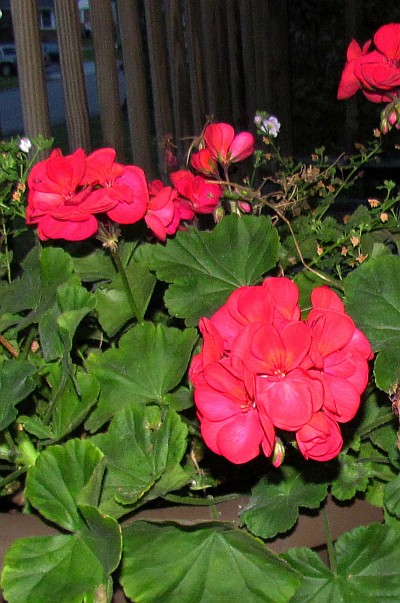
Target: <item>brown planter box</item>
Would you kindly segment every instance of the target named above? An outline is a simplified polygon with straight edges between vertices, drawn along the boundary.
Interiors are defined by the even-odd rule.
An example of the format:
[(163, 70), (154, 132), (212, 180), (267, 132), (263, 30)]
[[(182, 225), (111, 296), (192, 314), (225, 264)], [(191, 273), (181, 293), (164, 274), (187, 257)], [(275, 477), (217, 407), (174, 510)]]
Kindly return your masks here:
[[(337, 539), (342, 533), (350, 530), (354, 527), (382, 521), (383, 517), (382, 511), (361, 500), (357, 500), (349, 505), (336, 504), (328, 497), (327, 505), (333, 538)], [(51, 527), (35, 515), (13, 514), (0, 514), (0, 570), (2, 567), (4, 555), (14, 540), (22, 537), (51, 535), (59, 533), (57, 529)], [(315, 548), (325, 546), (325, 535), (321, 513), (313, 515), (301, 515), (294, 529), (289, 533), (272, 541), (268, 545), (273, 552), (279, 554), (295, 546), (305, 546)], [(212, 520), (209, 507), (199, 506), (178, 506), (167, 508), (141, 511), (125, 523), (136, 520), (173, 521), (186, 525), (190, 525), (201, 522), (208, 522)], [(218, 520), (238, 525), (239, 514), (249, 503), (249, 498), (242, 497), (235, 500), (222, 503), (217, 506)], [(114, 596), (113, 603), (125, 603), (128, 601), (120, 589)], [(0, 603), (4, 602), (0, 592)]]

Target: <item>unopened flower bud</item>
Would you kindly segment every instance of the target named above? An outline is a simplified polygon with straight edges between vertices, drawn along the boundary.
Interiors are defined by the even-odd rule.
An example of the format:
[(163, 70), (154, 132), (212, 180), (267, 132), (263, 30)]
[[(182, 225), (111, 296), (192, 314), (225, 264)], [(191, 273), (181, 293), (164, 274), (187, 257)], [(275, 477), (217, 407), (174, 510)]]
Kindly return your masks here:
[(391, 126), (386, 118), (385, 117), (381, 120), (380, 129), (383, 134), (386, 134), (390, 131), (391, 127)]
[(279, 437), (276, 437), (275, 440), (274, 448), (271, 461), (272, 461), (273, 466), (277, 468), (280, 467), (284, 459), (285, 455), (285, 449), (284, 445), (282, 441)]
[(214, 220), (217, 224), (218, 223), (222, 220), (225, 215), (225, 211), (222, 206), (221, 207), (220, 205), (215, 208), (213, 214)]
[(251, 209), (251, 207), (250, 203), (242, 201), (238, 201), (238, 207), (245, 213), (250, 213)]
[(396, 110), (392, 110), (389, 114), (387, 118), (390, 125), (392, 125), (392, 126), (396, 124), (398, 117)]

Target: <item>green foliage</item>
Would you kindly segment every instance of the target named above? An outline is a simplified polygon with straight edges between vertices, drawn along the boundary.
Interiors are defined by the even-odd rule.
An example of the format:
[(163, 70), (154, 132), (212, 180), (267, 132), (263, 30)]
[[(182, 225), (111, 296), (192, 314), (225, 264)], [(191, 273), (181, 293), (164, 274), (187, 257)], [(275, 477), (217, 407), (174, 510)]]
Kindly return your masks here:
[(396, 530), (384, 525), (373, 524), (367, 527), (359, 527), (341, 536), (334, 546), (336, 555), (337, 565), (335, 569), (328, 569), (316, 553), (308, 549), (293, 549), (281, 556), (304, 578), (302, 584), (291, 601), (293, 603), (301, 603), (305, 601), (316, 603), (353, 603), (357, 601), (388, 602), (400, 597), (400, 578), (396, 567), (400, 561), (399, 534)]
[[(18, 140), (5, 144), (0, 162), (0, 316), (0, 492), (57, 527), (60, 533), (52, 537), (22, 539), (13, 544), (5, 559), (1, 585), (10, 603), (101, 603), (112, 601), (114, 571), (119, 575), (127, 597), (145, 603), (238, 601), (325, 601), (392, 600), (400, 598), (400, 585), (396, 571), (399, 560), (398, 521), (400, 517), (398, 419), (390, 409), (399, 410), (400, 320), (399, 250), (400, 242), (397, 186), (386, 179), (374, 199), (342, 211), (349, 189), (357, 183), (361, 169), (383, 150), (381, 140), (359, 147), (356, 154), (332, 160), (323, 146), (301, 161), (282, 157), (272, 137), (263, 136), (264, 147), (256, 151), (254, 172), (240, 183), (222, 182), (223, 198), (215, 211), (216, 225), (211, 226), (211, 216), (198, 216), (197, 226), (187, 226), (164, 244), (145, 239), (138, 224), (124, 228), (110, 224), (97, 240), (38, 244), (24, 233), (22, 204), (30, 160), (20, 149)], [(261, 284), (265, 276), (290, 275), (299, 287), (302, 316), (306, 320), (313, 288), (328, 284), (344, 299), (347, 311), (371, 341), (375, 352), (374, 373), (356, 418), (342, 428), (345, 443), (339, 458), (323, 464), (300, 458), (292, 433), (276, 430), (288, 455), (280, 469), (260, 460), (233, 467), (207, 449), (201, 438), (188, 372), (192, 357), (201, 351), (207, 362), (214, 362), (216, 349), (199, 349), (197, 324), (201, 317), (210, 317), (239, 286)], [(311, 509), (317, 515), (329, 494), (341, 502), (360, 496), (385, 509), (386, 525), (360, 528), (338, 538), (329, 568), (309, 549), (297, 549), (277, 558), (263, 542), (294, 529), (301, 513)], [(211, 508), (208, 522), (189, 526), (141, 521), (136, 514), (147, 506), (157, 509), (173, 502)], [(210, 521), (219, 515), (218, 502), (251, 490), (251, 497), (236, 526)], [(352, 372), (352, 360), (347, 357), (345, 365), (332, 370)], [(129, 524), (122, 531), (120, 519), (129, 514)], [(47, 143), (39, 139), (37, 148), (44, 149)]]
[[(149, 603), (182, 601), (194, 603), (212, 603), (216, 601), (228, 600), (237, 603), (247, 600), (254, 602), (282, 603), (290, 601), (299, 583), (299, 578), (287, 565), (272, 554), (257, 540), (246, 534), (220, 524), (210, 524), (189, 528), (173, 524), (160, 524), (138, 521), (124, 529), (124, 546), (121, 582), (127, 595), (133, 600)], [(153, 556), (156, 548), (158, 557)], [(165, 579), (159, 580), (161, 574)]]
[(375, 374), (376, 384), (384, 391), (395, 390), (399, 377), (400, 355), (400, 281), (396, 277), (400, 269), (400, 257), (391, 255), (384, 255), (372, 259), (348, 276), (345, 282), (346, 304), (347, 310), (354, 319), (359, 327), (369, 339), (374, 349), (378, 353), (375, 363)]
[(241, 515), (241, 519), (252, 533), (265, 539), (274, 537), (279, 533), (285, 532), (293, 527), (299, 517), (299, 507), (314, 509), (318, 508), (327, 495), (328, 481), (324, 481), (324, 477), (319, 481), (316, 465), (304, 469), (304, 465), (300, 469), (288, 466), (281, 467), (278, 475), (273, 474), (263, 479), (253, 488), (249, 506)]
[(180, 465), (187, 446), (187, 429), (177, 413), (166, 409), (162, 411), (156, 407), (144, 407), (136, 405), (125, 409), (116, 414), (107, 433), (94, 436), (91, 441), (104, 453), (107, 463), (107, 471), (101, 492), (100, 505), (101, 511), (117, 518), (128, 512), (134, 507), (186, 485), (189, 478)]
[(209, 316), (224, 303), (231, 292), (242, 285), (254, 285), (267, 272), (275, 267), (279, 254), (279, 239), (277, 231), (265, 217), (231, 215), (223, 219), (212, 232), (200, 232), (192, 228), (187, 232), (178, 233), (175, 239), (168, 241), (165, 247), (146, 246), (142, 247), (140, 256), (157, 274), (158, 278), (171, 284), (165, 295), (165, 303), (171, 315), (183, 318), (188, 326), (196, 325), (201, 316)]
[(94, 352), (87, 358), (87, 367), (97, 378), (101, 387), (101, 391), (98, 406), (85, 425), (91, 432), (95, 431), (111, 418), (116, 411), (128, 405), (152, 403), (166, 404), (169, 399), (164, 397), (179, 384), (187, 367), (197, 335), (194, 329), (181, 330), (151, 323), (143, 323), (135, 326), (120, 339), (118, 348), (111, 348), (101, 354)]

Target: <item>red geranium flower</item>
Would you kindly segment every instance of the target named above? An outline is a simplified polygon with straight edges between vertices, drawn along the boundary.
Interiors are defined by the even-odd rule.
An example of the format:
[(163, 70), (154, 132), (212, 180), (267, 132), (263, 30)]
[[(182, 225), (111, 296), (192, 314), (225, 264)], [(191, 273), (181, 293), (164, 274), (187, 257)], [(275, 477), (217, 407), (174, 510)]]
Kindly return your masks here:
[(200, 175), (195, 175), (191, 172), (187, 170), (180, 170), (170, 174), (170, 178), (179, 195), (189, 202), (191, 208), (195, 213), (204, 214), (212, 213), (218, 204), (223, 192), (221, 186), (215, 183), (208, 182)]
[(371, 41), (367, 42), (362, 49), (354, 39), (350, 44), (347, 53), (347, 61), (341, 77), (338, 92), (338, 99), (348, 98), (361, 89), (364, 95), (372, 102), (389, 102), (398, 95), (398, 88), (400, 84), (400, 23), (391, 23), (383, 26), (376, 31), (373, 41), (376, 49), (371, 50)]
[(108, 217), (119, 224), (132, 224), (140, 220), (145, 214), (149, 197), (146, 178), (142, 169), (136, 166), (125, 166), (115, 162), (116, 150), (109, 148), (104, 148), (96, 151), (87, 157), (87, 167), (85, 178), (88, 182), (101, 187), (92, 192), (92, 199), (94, 203), (106, 198), (112, 206), (107, 213)]
[(367, 41), (361, 48), (357, 41), (353, 39), (350, 43), (347, 52), (347, 61), (342, 73), (337, 94), (337, 98), (340, 100), (346, 99), (352, 96), (362, 87), (359, 79), (355, 74), (355, 68), (362, 59), (363, 56), (368, 52), (372, 42), (371, 40)]
[(233, 463), (245, 463), (259, 455), (261, 446), (267, 457), (272, 453), (275, 436), (275, 432), (271, 421), (264, 415), (258, 413), (254, 399), (254, 376), (246, 370), (239, 359), (233, 359), (229, 362), (220, 362), (207, 365), (204, 370), (204, 383), (195, 389), (195, 402), (201, 418), (201, 433), (207, 445), (215, 452), (222, 455)]
[(27, 224), (38, 224), (38, 233), (41, 240), (62, 238), (66, 240), (83, 240), (93, 235), (97, 230), (97, 220), (92, 214), (108, 211), (116, 203), (107, 198), (92, 199), (92, 187), (84, 179), (87, 165), (84, 151), (79, 149), (70, 155), (64, 157), (59, 149), (52, 152), (49, 158), (33, 166), (28, 179), (29, 192), (26, 218)]
[(192, 167), (201, 173), (207, 176), (218, 176), (218, 167), (214, 157), (210, 150), (207, 148), (205, 148), (191, 155), (191, 163)]
[(252, 134), (248, 132), (242, 132), (236, 135), (233, 127), (229, 124), (220, 122), (207, 126), (204, 133), (204, 140), (207, 147), (215, 159), (225, 167), (231, 163), (240, 161), (248, 157), (254, 152), (255, 140)]
[(174, 201), (178, 192), (171, 187), (163, 187), (156, 195), (150, 196), (147, 207), (147, 210), (144, 218), (147, 225), (159, 240), (165, 241), (168, 234), (175, 234), (179, 225), (180, 215), (175, 206)]
[[(203, 344), (201, 352), (194, 357), (189, 374), (195, 389), (195, 399), (204, 439), (212, 450), (234, 462), (245, 462), (257, 455), (260, 447), (268, 457), (273, 453), (274, 442), (280, 442), (276, 429), (294, 433), (299, 449), (305, 457), (317, 460), (329, 460), (341, 452), (342, 440), (339, 424), (353, 418), (360, 404), (360, 396), (368, 383), (368, 360), (372, 358), (371, 348), (367, 340), (348, 315), (340, 298), (327, 287), (318, 287), (311, 293), (312, 308), (306, 321), (301, 320), (298, 287), (288, 278), (267, 278), (261, 286), (244, 286), (233, 292), (223, 306), (209, 319), (204, 318), (200, 322)], [(279, 464), (283, 458), (282, 442), (277, 455), (271, 462)]]
[(306, 459), (311, 459), (319, 461), (328, 461), (336, 457), (339, 453), (343, 445), (343, 441), (340, 429), (337, 423), (322, 412), (317, 412), (312, 417), (309, 422), (297, 431), (296, 436), (297, 443), (300, 451)]

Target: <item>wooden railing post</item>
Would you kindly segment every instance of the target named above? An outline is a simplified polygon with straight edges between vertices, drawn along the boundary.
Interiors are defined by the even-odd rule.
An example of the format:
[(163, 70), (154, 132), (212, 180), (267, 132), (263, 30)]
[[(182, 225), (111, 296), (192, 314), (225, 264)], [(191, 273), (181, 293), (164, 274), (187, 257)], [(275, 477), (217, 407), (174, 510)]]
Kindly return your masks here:
[(165, 159), (165, 154), (163, 146), (163, 140), (168, 136), (173, 137), (174, 132), (173, 125), (172, 107), (170, 83), (168, 72), (168, 63), (166, 53), (166, 35), (164, 10), (161, 4), (152, 0), (144, 0), (144, 4), (146, 21), (146, 27), (149, 52), (149, 59), (151, 82), (153, 105), (153, 111), (155, 123), (159, 170), (162, 175), (168, 171)]
[(41, 134), (47, 138), (51, 138), (51, 132), (42, 54), (39, 32), (38, 13), (36, 0), (11, 0), (11, 6), (14, 34), (17, 51), (17, 60), (22, 109), (25, 134), (29, 137), (34, 137)]
[(96, 66), (97, 87), (99, 100), (103, 145), (115, 148), (119, 160), (124, 161), (124, 137), (123, 133), (121, 104), (119, 94), (119, 81), (117, 69), (117, 59), (115, 46), (114, 23), (110, 0), (97, 0), (90, 3), (90, 10), (92, 26), (93, 43)]
[(128, 115), (133, 162), (141, 167), (149, 175), (155, 175), (154, 165), (151, 160), (150, 144), (151, 138), (149, 107), (151, 102), (148, 93), (145, 69), (145, 59), (140, 22), (139, 6), (137, 0), (118, 0), (118, 12), (125, 77)]
[(83, 57), (81, 35), (79, 20), (78, 5), (76, 0), (54, 0), (60, 55), (60, 61), (65, 103), (67, 128), (70, 150), (72, 151), (80, 147), (87, 152), (91, 150), (88, 106), (86, 92), (83, 65)]

